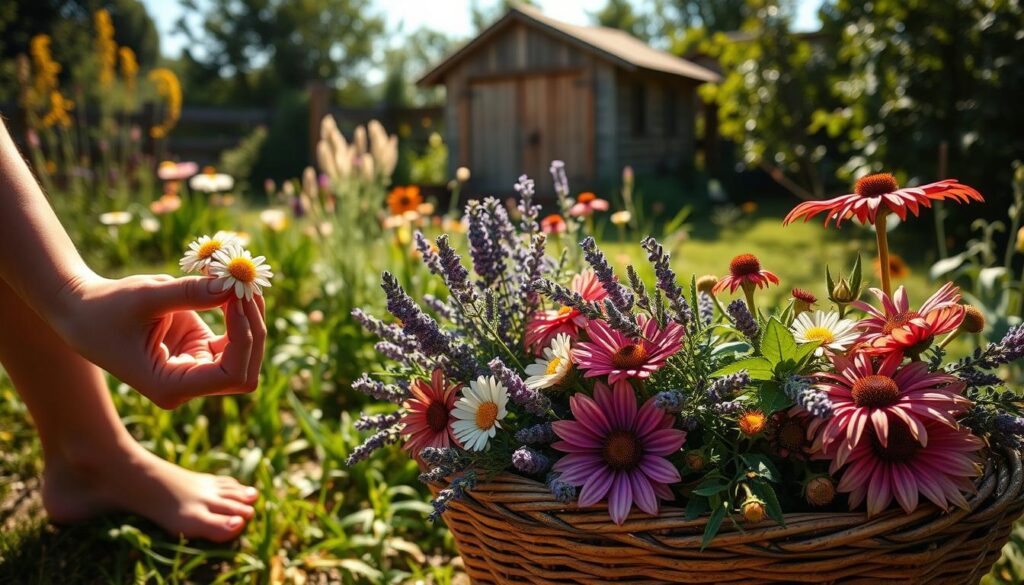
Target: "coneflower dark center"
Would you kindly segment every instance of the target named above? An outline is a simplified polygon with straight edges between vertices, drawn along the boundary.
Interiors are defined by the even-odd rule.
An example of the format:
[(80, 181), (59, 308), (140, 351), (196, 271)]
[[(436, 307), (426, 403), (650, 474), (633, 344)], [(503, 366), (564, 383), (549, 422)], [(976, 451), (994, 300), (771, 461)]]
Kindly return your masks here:
[(854, 403), (859, 407), (874, 408), (880, 408), (891, 405), (897, 402), (899, 397), (899, 387), (892, 378), (882, 375), (870, 375), (859, 379), (854, 383), (851, 392)]
[(887, 445), (883, 446), (880, 441), (872, 431), (871, 446), (876, 456), (883, 461), (890, 463), (901, 463), (911, 460), (921, 446), (919, 442), (914, 438), (906, 424), (895, 420), (890, 420), (887, 439)]
[(783, 425), (778, 434), (778, 443), (780, 447), (792, 451), (800, 451), (805, 444), (806, 430), (798, 421), (790, 418)]
[(435, 432), (441, 432), (447, 427), (449, 420), (449, 412), (445, 405), (441, 402), (435, 401), (426, 409), (426, 421), (429, 428)]
[(742, 254), (733, 258), (730, 264), (730, 271), (731, 275), (738, 277), (756, 274), (761, 271), (761, 266), (759, 260), (753, 254)]
[(638, 465), (643, 455), (643, 451), (635, 434), (630, 431), (612, 431), (607, 437), (602, 450), (602, 457), (609, 467), (616, 471), (630, 471)]
[(875, 197), (884, 195), (895, 191), (899, 188), (894, 176), (888, 173), (868, 175), (857, 180), (855, 184), (854, 190), (856, 194), (862, 197)]
[(642, 342), (638, 342), (625, 345), (618, 349), (612, 356), (612, 362), (618, 368), (631, 369), (639, 367), (645, 364), (647, 359), (647, 351)]

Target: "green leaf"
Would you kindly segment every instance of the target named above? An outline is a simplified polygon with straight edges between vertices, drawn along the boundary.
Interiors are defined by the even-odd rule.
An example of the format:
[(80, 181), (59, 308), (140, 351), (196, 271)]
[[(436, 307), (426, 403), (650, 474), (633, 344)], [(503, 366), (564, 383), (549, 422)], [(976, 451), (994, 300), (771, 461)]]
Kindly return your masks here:
[(756, 392), (756, 397), (757, 407), (767, 416), (784, 409), (792, 406), (793, 402), (785, 393), (778, 383), (772, 383), (761, 385)]
[(769, 517), (781, 525), (786, 526), (782, 509), (773, 486), (763, 481), (754, 481), (747, 483), (753, 493), (765, 502), (766, 510)]
[(703, 480), (692, 492), (693, 494), (701, 496), (711, 496), (726, 490), (728, 489), (729, 483), (718, 477), (713, 477)]
[(799, 344), (794, 359), (796, 363), (797, 369), (802, 368), (806, 363), (808, 357), (813, 355), (814, 351), (818, 348), (821, 342), (819, 341), (808, 342)]
[(768, 323), (761, 337), (761, 353), (774, 366), (789, 360), (794, 360), (797, 350), (796, 342), (791, 331), (776, 318), (772, 318)]
[(688, 502), (685, 511), (686, 520), (694, 520), (709, 510), (709, 504), (707, 498), (703, 497), (692, 497)]
[(773, 364), (763, 357), (748, 357), (724, 366), (712, 374), (712, 377), (718, 377), (738, 372), (742, 370), (746, 370), (752, 380), (770, 380), (774, 378), (774, 369)]
[(729, 505), (727, 501), (720, 501), (714, 508), (708, 520), (705, 530), (703, 534), (701, 548), (705, 548), (711, 541), (717, 533), (729, 509)]
[(754, 471), (769, 481), (777, 483), (781, 481), (781, 475), (778, 470), (768, 457), (762, 454), (748, 453), (740, 456), (750, 471)]

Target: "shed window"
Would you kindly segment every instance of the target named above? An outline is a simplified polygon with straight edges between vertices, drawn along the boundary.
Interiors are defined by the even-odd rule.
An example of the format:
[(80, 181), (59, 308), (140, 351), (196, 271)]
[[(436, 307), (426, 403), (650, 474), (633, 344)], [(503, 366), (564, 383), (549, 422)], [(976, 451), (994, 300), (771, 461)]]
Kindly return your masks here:
[(639, 83), (633, 87), (632, 106), (632, 130), (634, 136), (645, 136), (647, 127), (647, 108), (646, 89), (643, 84)]
[(664, 136), (675, 137), (678, 132), (678, 115), (676, 95), (674, 91), (670, 88), (666, 88), (664, 94)]

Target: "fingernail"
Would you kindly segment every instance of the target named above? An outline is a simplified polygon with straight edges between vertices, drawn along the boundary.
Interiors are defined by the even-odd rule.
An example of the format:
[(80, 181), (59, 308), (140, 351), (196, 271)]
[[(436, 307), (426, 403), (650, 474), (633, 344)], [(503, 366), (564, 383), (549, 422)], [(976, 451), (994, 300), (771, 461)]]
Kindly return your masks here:
[(255, 487), (246, 487), (244, 491), (245, 495), (250, 497), (255, 496), (259, 493), (258, 492)]
[(225, 291), (217, 291), (216, 286), (217, 279), (213, 277), (206, 278), (206, 289), (209, 294), (217, 294)]
[(230, 529), (235, 529), (239, 527), (243, 522), (243, 518), (239, 516), (232, 516), (227, 522), (227, 527)]

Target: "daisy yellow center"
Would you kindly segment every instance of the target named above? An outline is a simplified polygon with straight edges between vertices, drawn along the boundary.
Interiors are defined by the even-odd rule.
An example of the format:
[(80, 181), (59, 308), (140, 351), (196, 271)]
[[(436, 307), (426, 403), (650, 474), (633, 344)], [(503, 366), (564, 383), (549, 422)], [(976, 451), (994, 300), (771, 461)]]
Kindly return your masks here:
[(222, 248), (222, 243), (218, 240), (210, 240), (200, 246), (196, 253), (198, 258), (203, 259), (210, 258), (214, 253)]
[(882, 408), (896, 403), (899, 397), (899, 387), (892, 378), (882, 375), (870, 375), (859, 379), (852, 385), (851, 395), (855, 404), (860, 407), (873, 408)]
[(552, 375), (558, 372), (558, 370), (562, 363), (562, 358), (558, 357), (553, 357), (549, 362), (546, 369), (546, 375)]
[(755, 274), (761, 271), (761, 266), (758, 259), (753, 254), (742, 254), (733, 258), (730, 264), (730, 272), (732, 276), (737, 277), (747, 276)]
[(855, 185), (854, 190), (857, 195), (861, 197), (878, 197), (897, 190), (898, 184), (892, 174), (885, 173), (866, 176), (858, 179)]
[(648, 355), (643, 343), (626, 344), (618, 349), (612, 356), (611, 361), (617, 368), (632, 369), (645, 365)]
[(898, 421), (891, 421), (888, 430), (887, 445), (883, 446), (873, 432), (871, 436), (871, 444), (874, 454), (883, 461), (890, 463), (900, 463), (910, 461), (921, 447), (920, 443), (914, 438), (906, 424)]
[(912, 320), (921, 316), (917, 311), (907, 311), (905, 312), (899, 313), (888, 318), (886, 323), (883, 327), (883, 333), (887, 335), (896, 329), (904, 326)]
[(478, 407), (475, 418), (476, 426), (482, 430), (490, 430), (494, 425), (498, 416), (498, 405), (492, 402), (485, 402)]
[(250, 260), (246, 258), (235, 258), (230, 261), (227, 267), (228, 272), (234, 279), (244, 283), (250, 283), (254, 281), (257, 273), (255, 264)]
[(638, 465), (643, 455), (643, 451), (636, 436), (630, 431), (622, 431), (611, 432), (606, 439), (602, 451), (602, 458), (610, 468), (616, 471), (630, 471)]
[(430, 405), (426, 411), (426, 419), (428, 427), (434, 432), (440, 432), (446, 429), (449, 421), (449, 412), (444, 403), (436, 401)]
[(818, 341), (822, 344), (828, 344), (834, 342), (835, 337), (832, 331), (826, 327), (822, 326), (814, 326), (807, 329), (803, 335), (810, 341)]
[(570, 307), (564, 306), (558, 310), (558, 316), (563, 317), (570, 314), (574, 310)]

